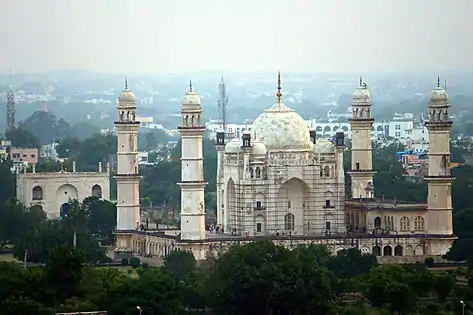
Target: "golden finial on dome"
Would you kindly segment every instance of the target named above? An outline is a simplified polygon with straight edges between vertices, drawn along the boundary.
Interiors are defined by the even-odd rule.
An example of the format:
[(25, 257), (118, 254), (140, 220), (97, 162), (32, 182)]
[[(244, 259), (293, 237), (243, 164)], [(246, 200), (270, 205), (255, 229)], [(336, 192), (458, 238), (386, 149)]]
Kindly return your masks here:
[(277, 95), (277, 103), (280, 104), (282, 99), (282, 95), (283, 95), (281, 91), (282, 87), (281, 86), (281, 75), (279, 70), (278, 72), (278, 83), (276, 97)]
[(193, 92), (192, 82), (190, 79), (189, 86), (189, 91), (190, 93)]
[(438, 73), (437, 87), (440, 88), (440, 77)]
[(363, 87), (363, 80), (361, 75), (359, 78), (359, 86), (362, 87)]
[(125, 79), (125, 90), (128, 90), (128, 82), (126, 76)]

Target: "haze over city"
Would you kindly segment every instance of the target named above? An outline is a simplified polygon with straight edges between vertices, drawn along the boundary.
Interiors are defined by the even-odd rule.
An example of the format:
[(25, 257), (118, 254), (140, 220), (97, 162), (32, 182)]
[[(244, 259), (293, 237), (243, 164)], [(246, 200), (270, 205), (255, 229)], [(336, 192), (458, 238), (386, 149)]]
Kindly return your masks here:
[(105, 73), (124, 73), (183, 72), (204, 70), (338, 72), (402, 72), (462, 70), (473, 69), (473, 2), (466, 0), (443, 1), (439, 0), (382, 0), (336, 0), (326, 1), (304, 0), (281, 1), (259, 0), (222, 1), (210, 0), (191, 1), (181, 0), (168, 1), (160, 0), (88, 0), (76, 1), (44, 0), (40, 1), (10, 0), (4, 3), (0, 12), (0, 72), (14, 71), (26, 73), (65, 69), (81, 69)]

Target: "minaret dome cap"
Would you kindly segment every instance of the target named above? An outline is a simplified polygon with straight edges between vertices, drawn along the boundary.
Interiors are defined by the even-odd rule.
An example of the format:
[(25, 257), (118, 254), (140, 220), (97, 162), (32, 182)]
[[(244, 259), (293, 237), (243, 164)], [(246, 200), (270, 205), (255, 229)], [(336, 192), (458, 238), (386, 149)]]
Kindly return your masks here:
[(199, 95), (194, 92), (192, 84), (192, 80), (191, 82), (190, 80), (189, 89), (186, 93), (182, 101), (182, 105), (184, 106), (189, 105), (201, 105), (201, 99)]
[(133, 92), (129, 89), (128, 88), (128, 82), (126, 78), (125, 80), (125, 87), (122, 91), (119, 96), (119, 101), (122, 102), (133, 102), (137, 99), (136, 98)]
[(437, 86), (430, 92), (429, 101), (430, 104), (435, 105), (441, 105), (447, 103), (448, 103), (448, 94), (446, 90), (440, 84), (440, 77), (438, 76), (437, 82)]
[(361, 76), (360, 79), (359, 84), (353, 93), (353, 101), (356, 102), (369, 102), (371, 99), (371, 95), (367, 87), (367, 85), (363, 80)]

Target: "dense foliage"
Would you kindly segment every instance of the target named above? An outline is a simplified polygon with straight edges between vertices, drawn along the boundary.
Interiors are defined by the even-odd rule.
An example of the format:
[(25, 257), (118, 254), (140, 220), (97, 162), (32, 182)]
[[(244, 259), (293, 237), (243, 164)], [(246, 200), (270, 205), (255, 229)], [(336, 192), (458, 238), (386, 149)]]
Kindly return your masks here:
[(0, 289), (0, 314), (50, 314), (56, 312), (107, 310), (110, 315), (137, 314), (137, 305), (141, 308), (144, 314), (192, 314), (201, 313), (246, 315), (259, 314), (321, 314), (452, 314), (461, 310), (461, 301), (472, 301), (473, 289), (461, 279), (473, 279), (468, 272), (431, 272), (422, 265), (406, 266), (378, 266), (374, 257), (361, 254), (357, 249), (341, 250), (336, 256), (330, 256), (326, 247), (322, 245), (297, 246), (291, 250), (266, 242), (255, 242), (244, 246), (238, 245), (203, 266), (197, 267), (192, 254), (185, 252), (170, 252), (162, 268), (152, 268), (145, 265), (132, 269), (105, 267), (95, 267), (87, 261), (82, 250), (59, 244), (51, 248), (44, 266), (25, 268), (15, 264), (0, 263), (0, 278), (2, 282)]

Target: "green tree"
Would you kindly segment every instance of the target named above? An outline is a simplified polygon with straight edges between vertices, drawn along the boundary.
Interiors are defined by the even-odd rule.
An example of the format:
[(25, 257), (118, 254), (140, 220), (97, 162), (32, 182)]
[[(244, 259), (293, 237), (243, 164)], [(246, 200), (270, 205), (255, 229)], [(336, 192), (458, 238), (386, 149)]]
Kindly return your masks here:
[(21, 123), (20, 122), (19, 128), (27, 130), (38, 138), (39, 142), (43, 144), (49, 144), (54, 142), (67, 136), (70, 132), (70, 127), (68, 123), (62, 118), (57, 120), (55, 115), (49, 112), (37, 111), (26, 119)]
[(340, 277), (354, 277), (366, 274), (375, 266), (377, 265), (377, 260), (375, 256), (368, 254), (362, 254), (360, 250), (353, 248), (345, 249), (338, 251), (336, 255), (331, 258), (328, 266), (330, 270), (334, 271), (335, 274)]
[(300, 245), (294, 249), (295, 253), (298, 255), (300, 260), (310, 263), (313, 263), (315, 267), (322, 267), (327, 268), (332, 258), (332, 254), (330, 250), (327, 246), (323, 245), (315, 244), (310, 244), (308, 245)]
[(82, 279), (83, 274), (82, 273), (85, 263), (85, 257), (82, 251), (66, 245), (56, 245), (50, 250), (48, 258), (46, 262), (46, 280), (50, 288), (54, 289), (54, 296), (58, 302), (62, 302), (77, 295), (78, 293), (79, 285)]
[(116, 154), (117, 148), (117, 140), (116, 136), (110, 135), (95, 135), (85, 140), (80, 143), (78, 152), (77, 157), (77, 165), (78, 169), (83, 170), (97, 170), (98, 163), (107, 161), (108, 155), (112, 154)]
[(40, 145), (39, 139), (31, 132), (29, 130), (21, 128), (22, 127), (16, 127), (18, 128), (8, 130), (5, 135), (6, 139), (10, 140), (11, 141), (13, 146), (19, 148), (38, 148)]
[(16, 192), (16, 179), (14, 174), (11, 170), (12, 165), (11, 161), (4, 161), (0, 163), (0, 207), (7, 201), (10, 199), (15, 198)]
[(94, 235), (99, 236), (103, 244), (108, 245), (112, 244), (114, 239), (113, 232), (116, 227), (116, 204), (106, 200), (104, 200), (94, 196), (90, 196), (83, 200), (81, 206), (87, 217), (87, 226), (89, 230)]
[(211, 295), (212, 307), (216, 310), (221, 310), (229, 314), (271, 314), (276, 313), (299, 314), (328, 314), (334, 299), (333, 287), (334, 281), (328, 270), (321, 268), (315, 268), (313, 263), (301, 261), (296, 253), (285, 248), (277, 246), (270, 242), (255, 242), (243, 246), (235, 245), (218, 259), (211, 275), (209, 285), (209, 291)]
[(59, 157), (64, 158), (72, 158), (77, 156), (80, 145), (81, 142), (76, 138), (71, 137), (67, 137), (67, 138), (62, 139), (59, 143), (56, 148), (56, 151)]
[(407, 314), (415, 308), (417, 298), (415, 293), (408, 284), (408, 278), (404, 269), (400, 266), (378, 266), (380, 267), (373, 268), (368, 277), (366, 283), (366, 290), (364, 293), (366, 297), (374, 307), (380, 307), (384, 306), (389, 307), (391, 311), (395, 311), (402, 314)]
[(165, 145), (169, 142), (169, 137), (164, 130), (155, 128), (157, 129), (151, 129), (144, 133), (139, 134), (139, 146), (140, 150), (146, 151), (150, 151), (155, 150), (157, 149), (159, 145)]
[[(52, 220), (40, 224), (37, 229), (31, 229), (23, 234), (15, 243), (14, 251), (14, 255), (18, 260), (23, 260), (26, 252), (27, 261), (35, 263), (45, 263), (50, 254), (51, 249), (57, 246), (72, 246), (74, 241), (74, 230), (70, 228), (74, 223)], [(97, 239), (86, 229), (76, 231), (76, 239), (77, 249), (83, 251), (87, 262), (95, 263), (106, 259), (104, 248), (100, 248)]]
[(196, 271), (196, 261), (193, 254), (191, 252), (183, 251), (171, 251), (167, 256), (164, 261), (164, 269), (168, 271), (173, 277), (179, 280), (182, 280), (188, 277)]
[(178, 287), (168, 273), (160, 269), (147, 269), (139, 273), (139, 278), (126, 277), (122, 277), (110, 290), (107, 302), (107, 309), (110, 315), (133, 315), (137, 314), (136, 306), (140, 306), (144, 314), (185, 314), (184, 309), (179, 299)]
[(30, 230), (34, 229), (44, 222), (46, 219), (45, 213), (40, 209), (34, 207), (29, 209), (15, 200), (10, 200), (1, 207), (0, 212), (0, 249), (5, 247), (7, 245), (13, 245), (26, 233)]
[(69, 137), (71, 137), (79, 140), (82, 141), (92, 137), (96, 134), (100, 134), (100, 128), (99, 128), (95, 125), (89, 122), (85, 121), (83, 122), (79, 122), (73, 125), (69, 134)]

